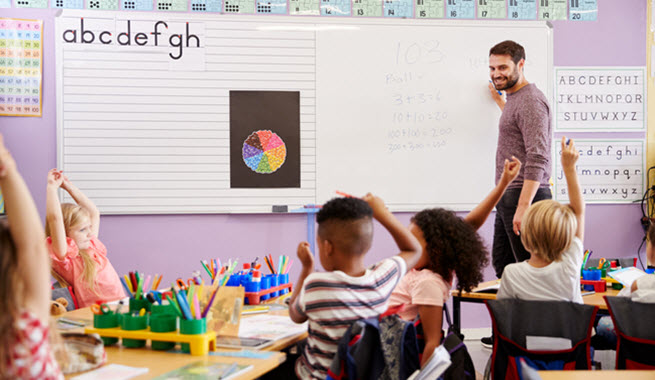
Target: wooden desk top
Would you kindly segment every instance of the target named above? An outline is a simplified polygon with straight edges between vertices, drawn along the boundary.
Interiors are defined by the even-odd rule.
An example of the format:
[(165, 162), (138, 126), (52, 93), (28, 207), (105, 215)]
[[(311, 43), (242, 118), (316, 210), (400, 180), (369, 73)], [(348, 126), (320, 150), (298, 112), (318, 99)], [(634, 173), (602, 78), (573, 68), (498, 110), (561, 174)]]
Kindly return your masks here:
[[(605, 293), (595, 293), (590, 295), (582, 296), (583, 300), (586, 305), (597, 306), (601, 309), (607, 310), (607, 306), (602, 296), (616, 296), (621, 291), (613, 289), (610, 286)], [(469, 299), (492, 300), (496, 299), (496, 293), (485, 293), (465, 292), (460, 296), (457, 290), (451, 291), (451, 295), (455, 297), (461, 297), (464, 300)], [(492, 280), (479, 284), (474, 290), (483, 288), (500, 283), (500, 280)]]
[(632, 370), (628, 371), (624, 370), (604, 370), (600, 371), (537, 371), (543, 380), (614, 380), (624, 378), (632, 380), (651, 380), (655, 379), (655, 371), (639, 370)]
[[(270, 352), (271, 356), (265, 359), (239, 358), (235, 357), (215, 356), (208, 356), (200, 357), (177, 353), (169, 353), (161, 351), (155, 351), (148, 348), (126, 348), (119, 346), (106, 346), (107, 360), (107, 364), (119, 364), (128, 366), (141, 368), (145, 367), (149, 368), (148, 373), (141, 376), (135, 377), (135, 379), (149, 379), (198, 361), (204, 361), (208, 363), (226, 363), (230, 364), (235, 362), (246, 365), (252, 365), (252, 368), (235, 379), (242, 380), (255, 379), (270, 371), (278, 366), (286, 360), (286, 354), (279, 352)], [(74, 374), (66, 378), (74, 377), (79, 374)]]
[[(135, 367), (149, 367), (149, 372), (145, 375), (141, 376), (136, 379), (148, 379), (165, 373), (181, 367), (185, 365), (199, 361), (230, 363), (237, 362), (241, 364), (253, 365), (252, 369), (236, 379), (241, 380), (257, 378), (275, 368), (286, 360), (286, 355), (278, 351), (286, 348), (307, 337), (307, 332), (302, 333), (279, 340), (261, 350), (271, 352), (271, 356), (266, 359), (258, 359), (215, 356), (194, 357), (186, 354), (172, 353), (151, 350), (147, 347), (134, 349), (120, 346), (106, 346), (108, 364), (120, 364)], [(88, 307), (64, 313), (63, 317), (76, 320), (93, 321), (93, 315)], [(288, 315), (288, 310), (277, 310), (270, 313), (276, 315)], [(62, 332), (84, 332), (84, 327), (67, 330), (58, 330)], [(227, 352), (235, 350), (223, 348), (217, 348), (217, 351)], [(242, 316), (247, 319), (250, 316)]]

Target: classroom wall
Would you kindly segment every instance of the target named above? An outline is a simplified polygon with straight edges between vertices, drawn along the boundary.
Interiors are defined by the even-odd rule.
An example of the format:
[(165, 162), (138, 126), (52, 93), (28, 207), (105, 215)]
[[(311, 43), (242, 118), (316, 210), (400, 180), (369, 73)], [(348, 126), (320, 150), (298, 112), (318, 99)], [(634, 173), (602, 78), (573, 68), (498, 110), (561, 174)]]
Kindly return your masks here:
[[(297, 243), (307, 237), (305, 215), (143, 215), (103, 216), (101, 220), (100, 239), (107, 245), (111, 261), (120, 274), (135, 269), (152, 273), (164, 273), (164, 284), (179, 275), (188, 275), (191, 271), (200, 269), (199, 259), (218, 256), (222, 258), (235, 257), (251, 260), (254, 256), (286, 254), (294, 256)], [(646, 66), (646, 2), (642, 0), (599, 0), (598, 21), (592, 22), (554, 21), (554, 66)], [(53, 36), (55, 10), (2, 9), (2, 17), (44, 19), (43, 118), (0, 117), (0, 131), (13, 154), (41, 213), (44, 217), (46, 172), (56, 165), (55, 70), (54, 40)], [(643, 236), (639, 220), (641, 213), (639, 205), (590, 205), (587, 209), (585, 247), (594, 250), (594, 256), (617, 257), (635, 256)], [(374, 244), (366, 260), (370, 263), (396, 253), (392, 239), (376, 224)], [(489, 318), (483, 306), (470, 304), (463, 307), (463, 328), (490, 326)], [(486, 242), (491, 245), (493, 230), (493, 215), (479, 231)], [(610, 133), (593, 133), (584, 137), (613, 137)], [(404, 213), (397, 215), (403, 223), (408, 223), (411, 214)], [(490, 266), (485, 272), (486, 280), (495, 278)], [(297, 276), (299, 268), (296, 263), (291, 272), (292, 279)], [(638, 138), (645, 134), (628, 134), (621, 136)]]

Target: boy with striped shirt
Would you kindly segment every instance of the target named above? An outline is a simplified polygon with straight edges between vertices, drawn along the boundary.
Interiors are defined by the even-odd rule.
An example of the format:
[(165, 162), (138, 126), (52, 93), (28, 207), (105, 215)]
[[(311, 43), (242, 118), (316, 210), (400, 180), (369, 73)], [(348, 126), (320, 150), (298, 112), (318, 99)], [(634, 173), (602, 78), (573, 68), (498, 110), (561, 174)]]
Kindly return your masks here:
[[(369, 193), (363, 199), (351, 198), (336, 198), (326, 203), (317, 215), (318, 230), (317, 241), (320, 262), (326, 272), (314, 273), (314, 261), (307, 242), (299, 243), (297, 255), (303, 267), (290, 302), (289, 314), (294, 322), (301, 323), (309, 320), (309, 337), (295, 368), (296, 376), (301, 379), (325, 379), (340, 339), (351, 324), (358, 320), (378, 315), (385, 311), (390, 294), (407, 269), (415, 265), (420, 255), (421, 246), (414, 236), (388, 211), (380, 198)], [(368, 268), (364, 264), (364, 256), (371, 246), (373, 231), (372, 217), (382, 224), (393, 237), (401, 252), (396, 256), (384, 260)]]

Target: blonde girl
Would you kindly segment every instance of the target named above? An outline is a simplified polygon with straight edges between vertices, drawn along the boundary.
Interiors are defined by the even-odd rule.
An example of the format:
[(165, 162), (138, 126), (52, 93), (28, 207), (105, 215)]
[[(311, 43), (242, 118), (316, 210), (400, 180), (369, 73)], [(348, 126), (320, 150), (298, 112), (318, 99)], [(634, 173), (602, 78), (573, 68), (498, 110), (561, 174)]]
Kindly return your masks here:
[[(46, 216), (46, 239), (54, 271), (72, 285), (80, 306), (85, 307), (97, 302), (104, 302), (113, 301), (125, 297), (118, 275), (109, 261), (106, 248), (98, 239), (100, 216), (99, 212), (93, 202), (88, 198), (60, 171), (56, 169), (51, 169), (48, 174)], [(60, 187), (69, 193), (77, 204), (68, 203), (60, 204), (57, 192)]]
[(64, 379), (52, 353), (50, 342), (49, 315), (51, 293), (50, 288), (50, 266), (46, 248), (42, 243), (45, 237), (42, 225), (34, 203), (24, 182), (16, 168), (15, 163), (6, 148), (0, 134), (0, 187), (5, 204), (7, 218), (0, 220), (0, 322), (0, 379)]

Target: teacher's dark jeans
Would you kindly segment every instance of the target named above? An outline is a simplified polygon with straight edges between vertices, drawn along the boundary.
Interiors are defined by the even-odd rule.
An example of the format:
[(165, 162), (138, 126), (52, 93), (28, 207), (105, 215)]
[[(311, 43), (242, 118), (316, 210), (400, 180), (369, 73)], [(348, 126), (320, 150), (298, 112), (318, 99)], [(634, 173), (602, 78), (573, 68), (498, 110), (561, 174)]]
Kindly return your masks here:
[[(494, 230), (494, 235), (492, 251), (492, 263), (496, 273), (497, 278), (501, 278), (505, 266), (512, 263), (524, 261), (530, 257), (530, 253), (526, 251), (521, 242), (520, 236), (514, 234), (513, 229), (513, 220), (522, 188), (514, 188), (512, 189), (507, 189), (501, 199), (496, 206), (496, 214)], [(552, 198), (551, 192), (549, 188), (539, 188), (532, 203), (542, 200)]]

